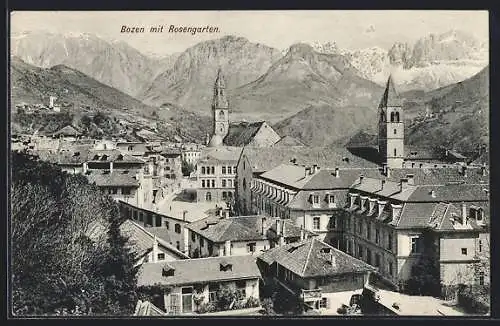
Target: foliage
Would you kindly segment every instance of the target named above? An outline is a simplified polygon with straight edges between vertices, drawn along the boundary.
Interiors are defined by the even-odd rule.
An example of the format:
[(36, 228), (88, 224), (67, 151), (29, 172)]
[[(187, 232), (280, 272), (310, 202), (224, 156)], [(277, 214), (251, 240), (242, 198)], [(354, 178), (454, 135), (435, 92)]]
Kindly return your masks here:
[(195, 169), (194, 165), (188, 162), (184, 159), (183, 158), (181, 168), (183, 176), (189, 176)]
[(466, 310), (467, 312), (472, 313), (485, 314), (490, 312), (490, 290), (489, 286), (461, 286), (458, 292), (458, 304)]
[(274, 315), (275, 313), (273, 305), (273, 300), (270, 298), (264, 298), (262, 302), (263, 312), (266, 315)]
[[(17, 315), (31, 315), (100, 314), (115, 315), (132, 313), (136, 302), (134, 256), (123, 247), (126, 241), (119, 233), (120, 216), (115, 202), (109, 197), (102, 196), (95, 185), (89, 185), (84, 176), (64, 174), (59, 168), (47, 163), (41, 162), (25, 154), (13, 153), (12, 157), (11, 214), (12, 291), (13, 313)], [(99, 232), (100, 227), (108, 232)]]
[(237, 301), (237, 292), (235, 288), (227, 286), (224, 286), (220, 288), (220, 289), (217, 293), (217, 299), (216, 304), (217, 308), (221, 310), (222, 311), (226, 310), (230, 310), (231, 305), (236, 301)]
[(198, 307), (198, 313), (202, 314), (204, 313), (208, 313), (217, 311), (217, 307), (213, 302), (210, 302), (206, 303), (201, 303)]
[(246, 300), (245, 304), (245, 308), (252, 308), (260, 306), (260, 300), (258, 298), (250, 297)]

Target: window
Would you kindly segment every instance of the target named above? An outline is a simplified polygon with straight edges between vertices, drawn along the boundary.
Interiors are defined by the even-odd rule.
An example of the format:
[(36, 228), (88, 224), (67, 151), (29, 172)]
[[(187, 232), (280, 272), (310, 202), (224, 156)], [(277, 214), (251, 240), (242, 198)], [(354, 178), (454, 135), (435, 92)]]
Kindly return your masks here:
[(254, 242), (250, 243), (248, 243), (247, 246), (247, 252), (254, 253), (256, 249), (256, 243)]
[(222, 193), (222, 199), (225, 200), (227, 199), (227, 193), (228, 192), (224, 191)]
[(393, 263), (391, 262), (389, 262), (388, 267), (389, 273), (392, 277), (393, 275)]
[(394, 149), (394, 156), (397, 156), (397, 151), (398, 150)]
[(243, 182), (243, 190), (246, 190), (246, 180), (244, 177)]
[(396, 121), (395, 120), (394, 112), (391, 112), (390, 117), (390, 121), (392, 122)]
[(484, 272), (481, 271), (479, 274), (479, 285), (484, 285)]
[(222, 166), (222, 174), (226, 174), (226, 166)]
[(233, 187), (233, 183), (231, 179), (228, 179), (227, 181), (227, 185), (230, 189), (231, 188)]
[(191, 232), (191, 240), (194, 242), (196, 239), (196, 234), (193, 232)]
[(397, 129), (394, 129), (393, 132), (395, 136), (397, 133)]
[(376, 244), (379, 244), (380, 232), (381, 231), (377, 228), (376, 227), (375, 234), (375, 240)]
[(215, 167), (213, 166), (209, 169), (211, 169), (211, 173), (212, 175), (215, 174)]
[(360, 234), (361, 236), (362, 232), (362, 221), (359, 221), (358, 224), (358, 234)]
[(134, 220), (137, 220), (138, 218), (138, 212), (136, 211), (133, 212), (134, 218)]
[(169, 227), (169, 221), (165, 221), (164, 223), (166, 228), (167, 228), (168, 231)]
[(211, 187), (214, 188), (215, 188), (215, 180), (211, 180)]
[(329, 195), (328, 198), (328, 203), (330, 204), (334, 204), (335, 202), (335, 196), (333, 195)]
[(327, 308), (328, 306), (328, 298), (324, 297), (323, 297), (320, 302), (320, 308)]
[(204, 247), (204, 240), (201, 236), (200, 239), (200, 247)]
[(313, 204), (319, 204), (319, 195), (313, 195)]
[(160, 260), (164, 260), (165, 258), (165, 253), (158, 253), (157, 255), (157, 259)]
[(203, 167), (205, 166), (201, 167), (201, 174), (205, 174), (206, 172), (205, 171), (205, 167)]
[(395, 112), (395, 122), (400, 122), (400, 119), (399, 112)]
[(358, 258), (363, 258), (363, 247), (360, 245), (358, 245)]
[(180, 224), (176, 223), (175, 226), (175, 232), (179, 234), (181, 233), (181, 228)]
[(419, 251), (418, 241), (418, 237), (415, 236), (410, 238), (411, 244), (411, 253), (418, 253)]
[(375, 267), (379, 267), (380, 265), (380, 256), (379, 254), (375, 254)]
[(202, 188), (205, 188), (205, 180), (202, 180)]
[(111, 192), (112, 190), (112, 194), (117, 194), (117, 188), (112, 188)]
[(461, 251), (462, 255), (467, 255), (467, 248), (461, 248)]
[(129, 188), (122, 188), (122, 194), (125, 195), (130, 195), (131, 193), (131, 189)]
[(366, 228), (366, 237), (369, 241), (371, 238), (371, 224), (372, 223), (368, 222)]
[(222, 186), (223, 188), (226, 187), (226, 179), (222, 179)]
[(478, 251), (481, 252), (482, 252), (482, 240), (479, 240), (478, 243)]
[(235, 166), (233, 166), (233, 174), (236, 174), (237, 172), (237, 167)]
[(211, 193), (209, 192), (207, 192), (205, 198), (206, 196), (206, 201), (211, 201), (212, 200)]
[(140, 213), (139, 214), (139, 221), (143, 222), (144, 220), (144, 216), (142, 212)]
[(337, 227), (337, 218), (335, 216), (331, 216), (333, 217), (330, 217), (330, 227), (328, 228), (332, 229), (336, 229)]
[(320, 228), (320, 217), (314, 217), (313, 220), (313, 230), (319, 230)]

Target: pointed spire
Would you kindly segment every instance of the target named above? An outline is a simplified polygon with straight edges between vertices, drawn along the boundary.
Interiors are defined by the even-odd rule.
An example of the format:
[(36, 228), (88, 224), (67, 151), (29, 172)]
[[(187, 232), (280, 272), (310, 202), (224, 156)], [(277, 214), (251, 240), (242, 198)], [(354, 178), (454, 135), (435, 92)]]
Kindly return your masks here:
[(229, 106), (228, 101), (225, 94), (225, 81), (222, 73), (222, 69), (219, 67), (214, 87), (214, 95), (212, 104), (212, 108), (214, 109), (218, 108), (227, 109)]
[(379, 108), (390, 107), (395, 107), (402, 106), (402, 102), (394, 86), (393, 79), (391, 74), (388, 79), (385, 90), (380, 103)]

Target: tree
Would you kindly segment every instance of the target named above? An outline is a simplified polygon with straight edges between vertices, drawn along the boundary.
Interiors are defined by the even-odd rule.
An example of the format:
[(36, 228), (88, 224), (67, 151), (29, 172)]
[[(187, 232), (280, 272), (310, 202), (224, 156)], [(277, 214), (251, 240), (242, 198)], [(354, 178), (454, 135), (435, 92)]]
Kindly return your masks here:
[(181, 168), (183, 176), (189, 176), (195, 169), (193, 164), (188, 162), (184, 159), (183, 158)]

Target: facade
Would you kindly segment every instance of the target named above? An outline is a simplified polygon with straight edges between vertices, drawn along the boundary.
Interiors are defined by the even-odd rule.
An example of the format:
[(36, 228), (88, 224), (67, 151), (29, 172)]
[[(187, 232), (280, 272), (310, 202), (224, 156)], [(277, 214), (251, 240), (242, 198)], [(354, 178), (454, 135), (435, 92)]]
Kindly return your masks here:
[(189, 251), (189, 255), (194, 258), (200, 257), (217, 256), (246, 255), (257, 255), (271, 248), (288, 243), (299, 241), (309, 237), (315, 236), (315, 234), (299, 228), (289, 221), (263, 216), (241, 216), (225, 218), (215, 217), (210, 217), (191, 223), (186, 226), (188, 230), (188, 237), (185, 238)]
[(194, 166), (196, 166), (197, 163), (200, 158), (201, 154), (201, 149), (199, 145), (197, 144), (187, 144), (182, 146), (181, 159)]
[[(164, 296), (164, 310), (171, 315), (187, 314), (197, 311), (203, 305), (216, 301), (218, 291), (225, 287), (234, 288), (238, 295), (238, 301), (244, 302), (259, 299), (259, 287), (260, 273), (254, 256), (239, 256), (214, 257), (173, 261), (166, 263), (148, 263), (142, 265), (138, 277), (138, 287), (159, 285), (168, 288)], [(199, 299), (200, 304), (196, 305)]]
[(187, 249), (184, 245), (187, 231), (185, 227), (189, 222), (185, 219), (180, 219), (153, 211), (148, 209), (141, 208), (129, 203), (123, 201), (119, 201), (119, 205), (122, 216), (134, 221), (136, 223), (145, 227), (150, 232), (155, 233), (155, 229), (159, 228), (163, 228), (163, 234), (161, 237), (177, 249), (187, 254)]
[(181, 259), (188, 259), (189, 257), (169, 243), (154, 234), (147, 229), (132, 220), (127, 219), (120, 226), (121, 233), (128, 238), (129, 245), (131, 249), (135, 254), (138, 259), (135, 266), (150, 262), (154, 263), (159, 262), (166, 262)]
[(234, 199), (236, 172), (237, 162), (241, 152), (241, 148), (235, 147), (218, 147), (212, 148), (208, 147), (202, 151), (202, 155), (197, 165), (197, 201), (216, 202), (222, 202), (227, 200), (231, 201)]
[(346, 254), (315, 238), (311, 238), (297, 243), (293, 243), (272, 249), (264, 253), (257, 258), (259, 267), (263, 275), (268, 275), (263, 280), (267, 283), (274, 283), (282, 287), (298, 298), (308, 307), (316, 310), (329, 307), (330, 295), (339, 292), (345, 292), (349, 291), (355, 294), (360, 294), (368, 280), (369, 274), (376, 269), (364, 262)]

